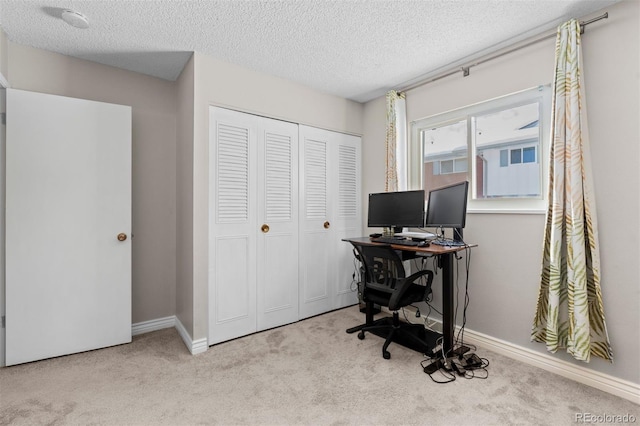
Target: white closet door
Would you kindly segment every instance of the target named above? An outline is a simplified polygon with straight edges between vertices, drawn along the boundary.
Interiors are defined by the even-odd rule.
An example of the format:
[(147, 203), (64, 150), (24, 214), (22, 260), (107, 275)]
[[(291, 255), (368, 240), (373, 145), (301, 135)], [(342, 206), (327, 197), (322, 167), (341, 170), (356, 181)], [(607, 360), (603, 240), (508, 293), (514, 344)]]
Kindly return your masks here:
[(300, 318), (305, 318), (335, 309), (357, 303), (357, 292), (354, 287), (352, 275), (354, 271), (351, 245), (340, 240), (346, 237), (360, 236), (362, 232), (361, 212), (360, 175), (361, 142), (359, 137), (300, 125), (301, 158), (300, 225), (301, 230), (300, 243)]
[[(129, 342), (131, 335), (131, 107), (7, 89), (6, 194), (6, 364), (10, 365)], [(123, 242), (117, 239), (120, 232), (128, 237)]]
[(334, 239), (336, 258), (335, 268), (331, 268), (335, 272), (334, 280), (335, 286), (334, 309), (356, 304), (358, 299), (353, 278), (354, 266), (352, 248), (351, 244), (341, 241), (344, 238), (353, 237), (362, 235), (361, 192), (360, 178), (361, 174), (361, 137), (343, 134), (335, 134), (336, 141), (335, 150), (337, 161), (332, 161), (332, 165), (336, 170), (332, 170), (331, 174), (336, 180), (332, 186), (337, 189), (335, 196), (335, 212), (332, 227), (334, 231)]
[(209, 180), (209, 314), (209, 344), (213, 344), (255, 332), (257, 328), (256, 299), (256, 231), (257, 208), (256, 204), (257, 158), (257, 126), (255, 117), (219, 108), (210, 108)]
[(265, 329), (296, 321), (298, 317), (298, 268), (297, 263), (298, 241), (298, 168), (297, 125), (220, 108), (210, 108), (210, 209), (209, 308), (210, 312), (209, 343), (213, 344)]
[(299, 165), (302, 169), (300, 199), (301, 206), (300, 223), (301, 234), (300, 243), (302, 249), (300, 253), (300, 291), (299, 310), (301, 319), (329, 311), (333, 308), (333, 293), (330, 280), (333, 276), (332, 267), (335, 263), (336, 254), (333, 249), (335, 240), (332, 224), (333, 219), (332, 212), (334, 195), (331, 191), (331, 172), (330, 161), (332, 148), (331, 139), (332, 133), (321, 129), (300, 125), (301, 160)]
[(298, 146), (298, 126), (291, 123), (259, 117), (255, 117), (258, 122), (259, 133), (258, 138), (258, 219), (254, 231), (257, 235), (257, 299), (258, 331), (297, 321), (298, 317)]

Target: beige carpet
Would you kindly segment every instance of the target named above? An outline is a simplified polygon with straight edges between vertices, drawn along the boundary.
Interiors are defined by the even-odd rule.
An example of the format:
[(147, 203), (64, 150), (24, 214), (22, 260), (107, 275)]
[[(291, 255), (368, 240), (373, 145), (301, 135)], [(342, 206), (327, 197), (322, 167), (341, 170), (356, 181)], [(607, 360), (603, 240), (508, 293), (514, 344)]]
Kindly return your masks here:
[(390, 361), (381, 357), (381, 339), (370, 334), (363, 342), (344, 330), (364, 320), (355, 306), (215, 346), (205, 353), (191, 356), (173, 328), (136, 336), (131, 344), (17, 366), (0, 369), (0, 425), (89, 425), (93, 424), (124, 425), (266, 424), (275, 425), (355, 424), (370, 425), (426, 424), (435, 425), (574, 424), (578, 413), (618, 415), (631, 414), (640, 420), (640, 407), (628, 401), (481, 349), (477, 354), (490, 360), (488, 379), (458, 380), (448, 384), (434, 384), (421, 368), (422, 355), (392, 343)]

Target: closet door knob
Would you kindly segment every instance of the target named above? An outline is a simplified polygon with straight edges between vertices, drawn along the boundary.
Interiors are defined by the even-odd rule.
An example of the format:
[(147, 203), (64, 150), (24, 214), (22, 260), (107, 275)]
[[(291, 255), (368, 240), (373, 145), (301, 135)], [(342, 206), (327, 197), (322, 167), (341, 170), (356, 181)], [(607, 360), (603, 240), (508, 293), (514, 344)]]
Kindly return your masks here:
[(121, 233), (117, 235), (117, 236), (118, 241), (122, 241), (121, 242), (126, 240), (127, 239), (127, 235), (125, 233)]
[(325, 229), (329, 229), (330, 227), (330, 223), (329, 221), (325, 221), (323, 225)]
[(268, 233), (270, 229), (270, 228), (267, 224), (263, 224), (261, 227), (261, 231), (264, 233)]

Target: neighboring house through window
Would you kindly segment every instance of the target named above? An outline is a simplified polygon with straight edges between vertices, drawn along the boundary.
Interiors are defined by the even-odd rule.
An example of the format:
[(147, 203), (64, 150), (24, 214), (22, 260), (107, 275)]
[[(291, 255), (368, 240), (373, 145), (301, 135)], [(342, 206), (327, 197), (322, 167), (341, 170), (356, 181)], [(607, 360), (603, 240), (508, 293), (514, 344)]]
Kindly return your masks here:
[(547, 169), (540, 154), (547, 148), (550, 102), (550, 89), (545, 86), (510, 95), (439, 115), (412, 122), (412, 136), (411, 181), (419, 184), (425, 191), (466, 180), (470, 181), (470, 198), (469, 209), (543, 209), (545, 173)]

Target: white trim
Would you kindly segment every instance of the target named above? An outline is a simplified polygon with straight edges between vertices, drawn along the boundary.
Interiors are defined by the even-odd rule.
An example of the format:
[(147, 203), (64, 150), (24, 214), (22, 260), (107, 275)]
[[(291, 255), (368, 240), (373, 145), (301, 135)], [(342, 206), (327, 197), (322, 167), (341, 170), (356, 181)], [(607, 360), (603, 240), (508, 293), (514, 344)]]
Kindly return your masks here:
[(208, 348), (208, 343), (206, 338), (199, 339), (194, 341), (178, 318), (175, 315), (137, 323), (132, 325), (132, 336), (168, 328), (176, 327), (175, 328), (192, 355), (205, 352)]
[(555, 358), (547, 354), (541, 353), (480, 333), (465, 329), (465, 342), (492, 350), (508, 357), (559, 375), (564, 377), (628, 400), (640, 405), (640, 385), (632, 382), (602, 373)]
[(193, 341), (192, 346), (190, 352), (191, 350), (192, 355), (194, 355), (206, 352), (208, 349), (208, 343), (207, 338), (202, 338), (197, 340)]
[(131, 334), (133, 336), (150, 332), (168, 328), (172, 328), (176, 326), (176, 316), (167, 316), (169, 317), (160, 318), (143, 322), (132, 324), (132, 329)]
[(483, 210), (475, 209), (467, 209), (467, 214), (516, 214), (539, 215), (543, 215), (547, 213), (546, 209), (481, 209)]
[[(455, 123), (466, 122), (467, 133), (466, 137), (468, 166), (467, 179), (470, 183), (470, 193), (467, 206), (468, 211), (479, 212), (484, 210), (488, 213), (497, 213), (501, 211), (546, 211), (547, 197), (546, 190), (548, 181), (549, 159), (544, 153), (548, 152), (550, 144), (550, 138), (551, 96), (552, 92), (550, 83), (508, 94), (419, 119), (410, 122), (408, 158), (409, 187), (415, 189), (423, 188), (424, 178), (424, 150), (421, 132), (432, 128), (451, 125)], [(472, 130), (471, 117), (476, 115), (492, 113), (500, 110), (513, 108), (538, 102), (539, 113), (538, 145), (540, 197), (512, 197), (476, 198), (476, 165), (474, 160), (476, 152), (479, 148), (471, 134)]]
[[(464, 335), (464, 342), (476, 346), (486, 348), (502, 355), (572, 380), (625, 399), (640, 405), (640, 384), (635, 383), (609, 375), (556, 358), (548, 354), (539, 352), (490, 336), (465, 328)], [(442, 333), (442, 320), (430, 318), (427, 328), (438, 333)], [(408, 308), (404, 308), (408, 318), (414, 317), (415, 310)], [(460, 326), (456, 326), (454, 335), (456, 336), (460, 330)], [(421, 321), (425, 324), (426, 317), (422, 314)], [(382, 311), (389, 312), (384, 306)]]
[(175, 327), (184, 342), (192, 355), (194, 355), (205, 352), (207, 351), (208, 347), (207, 339), (205, 338), (193, 340), (188, 332), (179, 319), (176, 317), (175, 323), (176, 321)]

